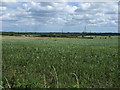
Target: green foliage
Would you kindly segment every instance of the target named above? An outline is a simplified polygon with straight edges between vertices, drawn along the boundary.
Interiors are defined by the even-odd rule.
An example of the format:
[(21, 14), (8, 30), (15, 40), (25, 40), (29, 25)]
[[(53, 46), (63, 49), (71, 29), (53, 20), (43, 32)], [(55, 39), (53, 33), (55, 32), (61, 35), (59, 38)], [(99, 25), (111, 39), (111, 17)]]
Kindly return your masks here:
[[(2, 50), (3, 70), (3, 86), (4, 88), (8, 88), (8, 84), (9, 83), (12, 88), (58, 88), (56, 87), (63, 88), (78, 88), (78, 83), (80, 88), (111, 88), (120, 87), (119, 85), (118, 76), (119, 69), (118, 68), (118, 40), (116, 39), (56, 39), (34, 40), (6, 40), (4, 39), (2, 44), (3, 46)], [(8, 81), (8, 83), (7, 83), (4, 77), (6, 77)], [(75, 75), (71, 74), (75, 72)]]
[[(112, 37), (117, 36), (119, 36), (120, 34), (120, 33), (86, 33), (88, 32), (84, 33), (86, 32), (82, 33), (77, 32), (79, 33), (72, 32), (74, 33), (70, 32), (65, 32), (67, 33), (63, 32), (65, 33), (57, 32), (52, 32), (44, 33), (40, 32), (42, 33), (32, 32), (0, 32), (0, 35), (7, 36), (19, 36), (34, 37), (61, 37), (72, 38), (76, 38), (80, 37), (86, 39), (93, 39), (93, 35), (96, 39), (96, 35), (97, 37), (100, 36), (104, 37), (105, 38), (103, 39), (107, 39), (107, 37), (112, 38)], [(107, 36), (105, 37), (103, 36)]]

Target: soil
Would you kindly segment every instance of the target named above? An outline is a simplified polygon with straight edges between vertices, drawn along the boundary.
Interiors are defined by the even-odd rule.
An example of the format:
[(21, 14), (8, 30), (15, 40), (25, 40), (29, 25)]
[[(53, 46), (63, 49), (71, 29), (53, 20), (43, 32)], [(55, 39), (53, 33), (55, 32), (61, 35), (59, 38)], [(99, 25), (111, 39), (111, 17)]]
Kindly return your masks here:
[(53, 37), (55, 38), (51, 37), (28, 37), (16, 36), (0, 36), (0, 39), (70, 39), (68, 38), (63, 38)]

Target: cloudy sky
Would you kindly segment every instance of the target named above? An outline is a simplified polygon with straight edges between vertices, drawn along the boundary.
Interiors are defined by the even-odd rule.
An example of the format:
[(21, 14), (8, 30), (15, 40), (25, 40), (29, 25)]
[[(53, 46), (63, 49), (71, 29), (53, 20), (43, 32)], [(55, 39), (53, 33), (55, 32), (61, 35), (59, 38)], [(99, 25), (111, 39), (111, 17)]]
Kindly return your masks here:
[[(118, 32), (118, 24), (117, 26), (118, 20), (118, 3), (116, 2), (102, 2), (104, 3), (98, 2), (55, 2), (38, 2), (33, 1), (29, 2), (2, 2), (2, 5), (0, 6), (0, 10), (2, 10), (2, 12), (0, 12), (0, 22), (2, 25), (2, 31), (16, 31), (23, 32), (62, 32), (60, 31), (67, 32), (110, 32)], [(86, 30), (84, 29), (85, 27), (86, 25)]]

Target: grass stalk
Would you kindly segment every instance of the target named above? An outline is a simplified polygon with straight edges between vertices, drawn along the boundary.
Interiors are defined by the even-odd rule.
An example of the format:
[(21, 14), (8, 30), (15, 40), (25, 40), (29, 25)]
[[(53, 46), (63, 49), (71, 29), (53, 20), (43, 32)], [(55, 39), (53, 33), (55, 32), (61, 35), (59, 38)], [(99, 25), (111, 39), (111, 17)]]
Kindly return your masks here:
[(80, 87), (79, 84), (80, 86), (78, 76), (74, 73), (72, 74), (75, 76), (77, 83), (78, 88), (80, 88)]
[(47, 86), (46, 80), (45, 73), (43, 77), (44, 79), (44, 85), (45, 89), (47, 87), (46, 84)]
[(5, 77), (4, 77), (7, 83), (9, 89), (10, 88), (12, 87), (10, 85), (7, 78)]
[(56, 83), (56, 87), (59, 88), (59, 82), (57, 73), (55, 67), (53, 65), (53, 69), (55, 73)]

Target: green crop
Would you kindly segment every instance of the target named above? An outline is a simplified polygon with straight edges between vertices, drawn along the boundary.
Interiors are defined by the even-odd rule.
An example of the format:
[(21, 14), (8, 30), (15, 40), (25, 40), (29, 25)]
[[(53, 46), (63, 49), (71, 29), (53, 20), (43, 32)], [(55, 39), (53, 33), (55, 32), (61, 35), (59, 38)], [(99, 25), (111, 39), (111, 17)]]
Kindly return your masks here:
[(2, 68), (3, 76), (3, 87), (6, 88), (111, 88), (120, 87), (119, 85), (118, 76), (119, 72), (118, 65), (118, 40), (116, 39), (58, 39), (30, 40), (13, 40), (11, 39), (7, 40), (7, 39), (2, 41), (2, 52), (3, 70)]

